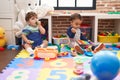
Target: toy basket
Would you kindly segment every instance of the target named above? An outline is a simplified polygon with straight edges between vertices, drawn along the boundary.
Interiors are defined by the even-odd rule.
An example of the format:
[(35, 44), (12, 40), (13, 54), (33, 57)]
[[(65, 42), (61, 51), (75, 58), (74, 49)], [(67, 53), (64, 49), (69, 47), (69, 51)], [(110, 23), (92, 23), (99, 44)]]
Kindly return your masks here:
[(119, 40), (120, 36), (98, 36), (98, 40), (99, 42), (108, 43), (115, 43), (119, 42)]
[(61, 44), (69, 44), (69, 38), (65, 37), (67, 38), (57, 38), (53, 37), (53, 43), (58, 45)]

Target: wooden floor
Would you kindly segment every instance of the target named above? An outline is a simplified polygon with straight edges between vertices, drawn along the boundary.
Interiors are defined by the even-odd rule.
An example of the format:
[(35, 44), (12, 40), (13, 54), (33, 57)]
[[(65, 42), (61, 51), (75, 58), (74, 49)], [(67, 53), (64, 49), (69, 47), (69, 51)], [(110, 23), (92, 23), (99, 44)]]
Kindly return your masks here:
[(14, 51), (10, 50), (6, 50), (4, 51), (0, 51), (0, 71), (1, 73), (3, 69), (9, 64), (12, 59), (14, 59), (14, 57), (18, 54), (20, 50)]

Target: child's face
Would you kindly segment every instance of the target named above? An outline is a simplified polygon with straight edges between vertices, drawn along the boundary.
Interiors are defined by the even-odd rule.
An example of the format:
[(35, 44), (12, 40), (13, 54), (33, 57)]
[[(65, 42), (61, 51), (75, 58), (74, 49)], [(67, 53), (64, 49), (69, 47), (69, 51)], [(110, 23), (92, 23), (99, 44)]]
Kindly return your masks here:
[(75, 19), (71, 21), (71, 26), (76, 29), (76, 28), (80, 28), (80, 26), (82, 22), (80, 19)]
[(36, 23), (37, 21), (38, 20), (37, 17), (31, 17), (28, 22), (29, 25), (35, 27), (38, 25)]

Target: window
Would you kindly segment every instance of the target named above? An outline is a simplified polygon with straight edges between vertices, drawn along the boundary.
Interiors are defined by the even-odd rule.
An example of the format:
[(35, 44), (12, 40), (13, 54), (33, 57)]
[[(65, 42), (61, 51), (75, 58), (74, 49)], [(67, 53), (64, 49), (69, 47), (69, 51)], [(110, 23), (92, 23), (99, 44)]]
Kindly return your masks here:
[(40, 4), (46, 4), (50, 6), (52, 6), (56, 9), (54, 10), (87, 10), (96, 9), (96, 0), (40, 0)]

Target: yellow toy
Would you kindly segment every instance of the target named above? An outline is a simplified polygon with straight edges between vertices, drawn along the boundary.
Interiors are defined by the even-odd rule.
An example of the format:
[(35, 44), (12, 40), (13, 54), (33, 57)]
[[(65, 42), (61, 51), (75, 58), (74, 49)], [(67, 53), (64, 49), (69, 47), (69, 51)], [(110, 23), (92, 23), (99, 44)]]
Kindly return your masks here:
[(4, 47), (6, 43), (5, 32), (5, 30), (4, 29), (0, 27), (0, 47)]
[(119, 60), (120, 58), (120, 51), (118, 51), (117, 56)]

